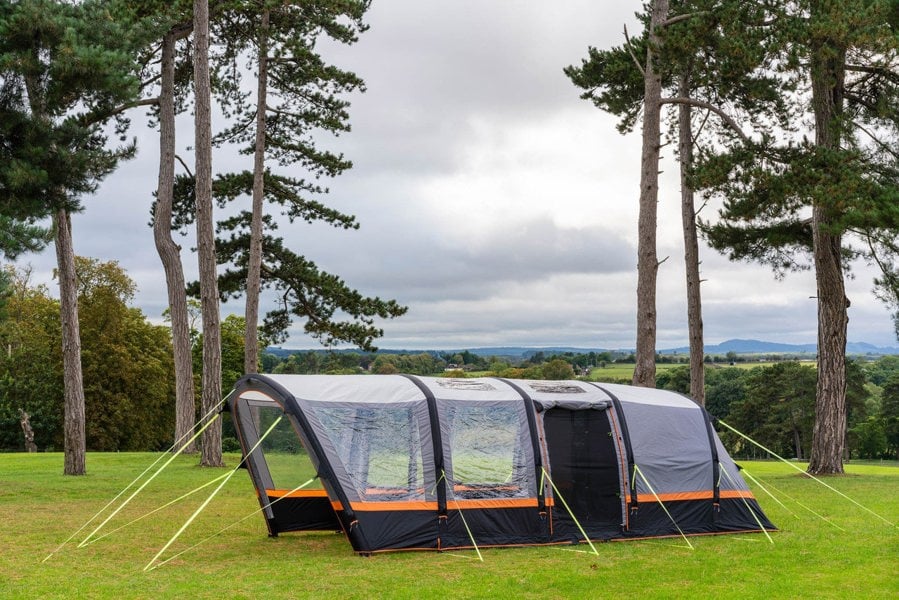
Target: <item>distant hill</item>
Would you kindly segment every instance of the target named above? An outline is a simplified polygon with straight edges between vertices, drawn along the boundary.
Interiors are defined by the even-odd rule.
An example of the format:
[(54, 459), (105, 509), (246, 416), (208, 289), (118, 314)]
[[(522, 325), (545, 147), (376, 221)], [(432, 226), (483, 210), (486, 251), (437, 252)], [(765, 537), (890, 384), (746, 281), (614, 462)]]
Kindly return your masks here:
[[(817, 344), (788, 344), (762, 341), (751, 339), (733, 339), (714, 345), (705, 345), (705, 354), (726, 354), (731, 351), (740, 354), (815, 354), (817, 350)], [(865, 342), (848, 342), (847, 347), (847, 353), (854, 355), (892, 355), (899, 354), (899, 348), (893, 347), (878, 347)], [(689, 347), (681, 347), (659, 351), (664, 354), (675, 353), (689, 353)]]
[[(379, 349), (378, 353), (391, 354), (416, 354), (427, 353), (437, 355), (443, 353), (458, 353), (466, 350), (480, 356), (527, 358), (539, 352), (549, 355), (567, 353), (611, 352), (627, 354), (632, 353), (634, 349), (611, 349), (558, 346), (540, 347), (503, 346), (499, 347), (487, 347), (437, 350), (433, 349), (425, 350)], [(732, 352), (739, 354), (779, 354), (784, 355), (815, 354), (817, 350), (816, 344), (790, 344), (770, 342), (751, 339), (732, 339), (718, 344), (705, 346), (705, 354), (722, 355)], [(849, 342), (847, 346), (847, 353), (853, 355), (899, 355), (899, 347), (880, 347), (864, 342)], [(298, 352), (309, 352), (309, 349), (292, 349), (276, 347), (268, 347), (266, 352), (282, 357)], [(687, 354), (689, 350), (688, 346), (659, 350), (659, 354)], [(340, 349), (333, 352), (359, 352), (359, 349)], [(326, 353), (326, 349), (316, 347), (315, 352)]]

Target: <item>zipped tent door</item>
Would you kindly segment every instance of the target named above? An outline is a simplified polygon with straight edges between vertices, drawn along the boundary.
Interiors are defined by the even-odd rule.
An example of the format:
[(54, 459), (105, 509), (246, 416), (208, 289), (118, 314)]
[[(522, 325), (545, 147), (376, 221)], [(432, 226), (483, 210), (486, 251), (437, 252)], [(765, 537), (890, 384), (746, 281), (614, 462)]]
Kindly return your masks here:
[(542, 413), (542, 422), (552, 481), (557, 491), (556, 496), (561, 496), (572, 513), (567, 510), (559, 498), (555, 498), (553, 513), (553, 540), (582, 538), (574, 520), (577, 520), (591, 539), (602, 539), (621, 535), (624, 512), (622, 494), (624, 475), (621, 470), (621, 461), (617, 451), (608, 410), (604, 409), (573, 410), (563, 407), (553, 407)]

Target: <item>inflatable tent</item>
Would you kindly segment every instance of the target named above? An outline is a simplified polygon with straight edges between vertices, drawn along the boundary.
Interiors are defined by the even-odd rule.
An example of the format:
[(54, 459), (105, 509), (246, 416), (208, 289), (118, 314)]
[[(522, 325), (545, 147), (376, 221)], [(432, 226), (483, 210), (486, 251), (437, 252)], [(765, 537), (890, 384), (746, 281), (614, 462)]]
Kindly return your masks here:
[[(462, 379), (407, 376), (249, 375), (238, 382), (228, 404), (270, 534), (306, 530), (343, 530), (355, 551), (364, 554), (392, 550), (554, 544), (664, 536), (774, 530), (718, 438), (706, 411), (686, 397), (662, 390), (576, 381), (529, 381), (492, 378)], [(305, 489), (297, 470), (305, 448), (322, 489)]]

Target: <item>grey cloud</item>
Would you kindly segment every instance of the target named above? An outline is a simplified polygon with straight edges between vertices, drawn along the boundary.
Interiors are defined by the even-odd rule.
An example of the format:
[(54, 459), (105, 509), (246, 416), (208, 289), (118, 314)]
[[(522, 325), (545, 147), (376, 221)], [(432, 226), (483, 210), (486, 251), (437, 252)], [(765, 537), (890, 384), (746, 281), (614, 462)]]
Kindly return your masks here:
[(599, 227), (577, 229), (559, 227), (548, 218), (498, 227), (488, 238), (472, 243), (463, 236), (402, 218), (385, 219), (383, 215), (381, 220), (365, 223), (364, 232), (322, 232), (323, 238), (316, 240), (306, 237), (307, 255), (325, 268), (341, 275), (351, 285), (369, 293), (394, 297), (406, 302), (457, 299), (475, 300), (497, 294), (508, 284), (541, 281), (555, 275), (572, 273), (589, 274), (616, 273), (633, 270), (634, 248), (620, 236)]
[(363, 170), (378, 168), (402, 171), (424, 171), (451, 170), (463, 154), (473, 117), (494, 122), (513, 122), (539, 118), (564, 106), (580, 104), (577, 90), (563, 74), (562, 68), (585, 57), (588, 45), (599, 45), (605, 38), (620, 39), (622, 22), (633, 22), (633, 7), (617, 3), (603, 5), (600, 11), (594, 2), (584, 1), (559, 3), (531, 11), (504, 3), (490, 3), (469, 0), (450, 3), (404, 2), (374, 3), (367, 19), (371, 27), (354, 47), (325, 47), (326, 57), (366, 79), (368, 92), (353, 98), (352, 117), (354, 134), (342, 137), (337, 146), (350, 157), (359, 157), (357, 166)]

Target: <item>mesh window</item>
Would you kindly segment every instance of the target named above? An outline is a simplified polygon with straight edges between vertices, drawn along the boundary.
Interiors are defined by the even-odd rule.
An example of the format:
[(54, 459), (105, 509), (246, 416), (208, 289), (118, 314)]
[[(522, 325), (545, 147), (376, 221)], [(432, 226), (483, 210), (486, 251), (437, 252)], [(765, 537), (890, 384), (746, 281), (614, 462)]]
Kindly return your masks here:
[(485, 404), (479, 403), (466, 403), (446, 404), (441, 407), (441, 420), (444, 424), (445, 445), (449, 447), (448, 478), (456, 498), (464, 499), (529, 497), (533, 474), (533, 467), (528, 444), (527, 425), (521, 410), (521, 403)]
[(373, 409), (364, 406), (344, 407), (333, 407), (321, 406), (316, 410), (316, 414), (359, 497), (367, 501), (423, 500), (425, 496), (419, 425), (412, 407), (379, 406)]
[[(266, 464), (269, 470), (275, 489), (290, 490), (306, 482), (315, 476), (315, 469), (296, 431), (292, 418), (285, 415), (261, 443), (257, 452), (261, 449)], [(259, 436), (263, 435), (282, 412), (280, 407), (252, 407), (253, 417)], [(302, 489), (321, 489), (321, 482), (317, 479)]]

